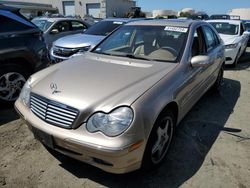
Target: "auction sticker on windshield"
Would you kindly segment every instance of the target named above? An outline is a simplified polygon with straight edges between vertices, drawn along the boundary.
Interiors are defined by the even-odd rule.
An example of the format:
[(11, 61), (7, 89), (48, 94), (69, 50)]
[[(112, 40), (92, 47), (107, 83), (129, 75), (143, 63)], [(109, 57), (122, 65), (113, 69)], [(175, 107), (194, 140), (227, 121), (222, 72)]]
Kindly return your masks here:
[(188, 28), (182, 27), (174, 27), (166, 26), (164, 30), (169, 31), (173, 31), (185, 33), (188, 31)]

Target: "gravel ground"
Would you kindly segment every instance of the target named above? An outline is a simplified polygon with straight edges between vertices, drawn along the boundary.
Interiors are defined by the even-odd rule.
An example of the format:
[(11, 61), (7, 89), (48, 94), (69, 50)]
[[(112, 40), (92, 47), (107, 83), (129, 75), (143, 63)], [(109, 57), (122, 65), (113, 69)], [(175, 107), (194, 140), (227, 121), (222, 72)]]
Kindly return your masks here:
[(0, 114), (0, 187), (61, 187), (168, 187), (233, 187), (246, 188), (250, 186), (250, 101), (250, 50), (242, 59), (237, 69), (228, 68), (225, 72), (224, 78), (224, 83), (221, 90), (218, 94), (207, 93), (194, 107), (187, 115), (179, 126), (168, 155), (160, 167), (152, 172), (144, 173), (139, 171), (123, 175), (115, 175), (104, 172), (96, 168), (66, 157), (47, 151), (40, 143), (35, 140), (25, 124), (19, 119), (12, 108), (1, 107)]

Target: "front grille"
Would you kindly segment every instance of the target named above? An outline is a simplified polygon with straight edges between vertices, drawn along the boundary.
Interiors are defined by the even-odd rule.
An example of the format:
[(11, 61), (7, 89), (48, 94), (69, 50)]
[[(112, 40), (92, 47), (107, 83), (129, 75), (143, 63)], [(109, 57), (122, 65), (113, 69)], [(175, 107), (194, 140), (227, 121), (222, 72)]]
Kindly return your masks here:
[(69, 57), (79, 52), (84, 52), (89, 50), (90, 48), (90, 46), (88, 46), (80, 48), (62, 48), (64, 47), (53, 46), (52, 51), (53, 49), (53, 54), (61, 57)]
[(30, 103), (31, 111), (40, 118), (46, 122), (47, 122), (54, 125), (66, 128), (71, 128), (78, 115), (78, 110), (75, 109), (66, 105), (53, 101), (47, 99), (43, 97), (39, 96), (35, 94), (31, 94)]
[(78, 52), (79, 49), (71, 48), (66, 48), (58, 47), (54, 46), (53, 49), (53, 53), (58, 56), (65, 57), (69, 57), (74, 54)]

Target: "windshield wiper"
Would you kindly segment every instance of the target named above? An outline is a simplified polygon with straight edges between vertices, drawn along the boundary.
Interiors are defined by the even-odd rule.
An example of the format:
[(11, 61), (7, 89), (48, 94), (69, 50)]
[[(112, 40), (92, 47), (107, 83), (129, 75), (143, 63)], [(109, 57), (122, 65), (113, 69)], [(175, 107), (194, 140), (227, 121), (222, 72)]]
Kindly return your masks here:
[(143, 60), (154, 61), (154, 59), (152, 59), (140, 56), (132, 54), (127, 54), (124, 56), (130, 58), (135, 59), (139, 59)]
[(102, 52), (103, 54), (108, 55), (114, 56), (127, 57), (133, 59), (139, 59), (143, 60), (154, 61), (154, 59), (147, 58), (145, 57), (132, 54), (122, 53), (115, 53), (117, 52), (113, 53), (110, 53)]
[(100, 52), (99, 54), (109, 55), (112, 56), (127, 57), (133, 59), (137, 59), (151, 61), (168, 62), (167, 60), (154, 59), (141, 56), (132, 54), (120, 53), (114, 53)]

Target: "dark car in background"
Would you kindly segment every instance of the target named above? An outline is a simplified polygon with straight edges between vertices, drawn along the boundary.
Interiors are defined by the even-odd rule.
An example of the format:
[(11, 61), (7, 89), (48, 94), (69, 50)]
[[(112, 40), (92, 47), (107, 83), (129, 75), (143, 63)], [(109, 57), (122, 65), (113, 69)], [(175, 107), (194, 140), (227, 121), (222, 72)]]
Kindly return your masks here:
[(14, 8), (0, 5), (0, 70), (0, 104), (4, 103), (11, 104), (17, 99), (22, 88), (29, 76), (35, 72), (44, 68), (49, 65), (47, 49), (42, 35), (42, 31), (35, 25), (19, 13), (19, 9)]
[(230, 19), (230, 16), (226, 14), (213, 14), (215, 15), (211, 15), (210, 18), (211, 20), (222, 19), (226, 19), (226, 20)]
[(79, 33), (83, 33), (84, 31), (90, 27), (90, 24), (81, 20), (75, 18), (55, 17), (39, 17), (32, 20), (32, 22), (40, 28), (43, 32), (43, 36), (45, 41), (48, 48), (49, 50), (51, 47), (53, 42), (58, 39), (65, 36)]

